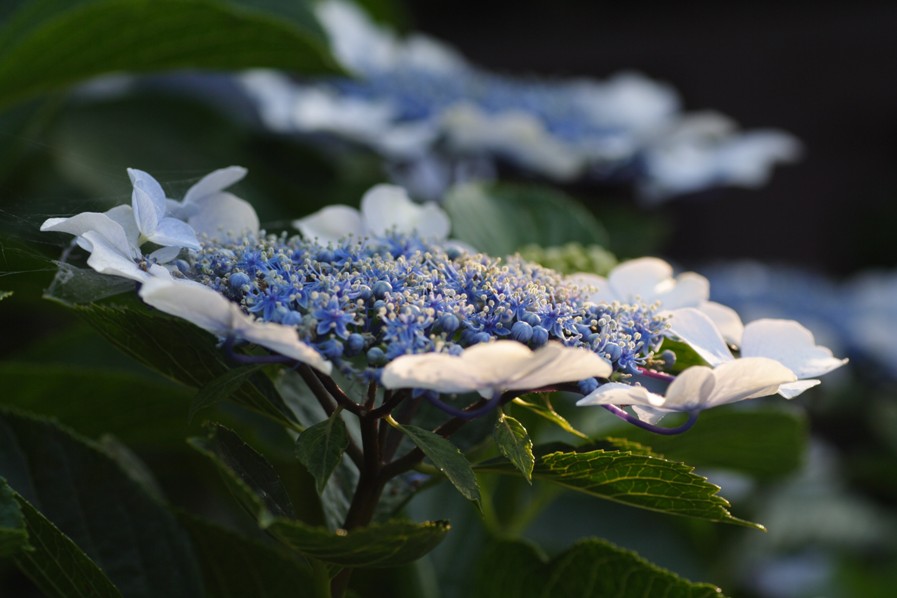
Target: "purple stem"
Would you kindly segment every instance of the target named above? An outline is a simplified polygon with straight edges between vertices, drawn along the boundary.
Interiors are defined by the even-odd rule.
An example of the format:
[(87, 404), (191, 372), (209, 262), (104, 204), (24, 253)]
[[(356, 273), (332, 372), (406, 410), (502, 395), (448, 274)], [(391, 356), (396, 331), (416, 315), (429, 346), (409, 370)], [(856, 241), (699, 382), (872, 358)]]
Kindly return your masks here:
[(639, 373), (649, 378), (660, 380), (667, 382), (671, 382), (675, 380), (675, 376), (666, 373), (639, 367)]
[(601, 405), (607, 410), (619, 418), (635, 426), (657, 434), (668, 435), (676, 435), (684, 432), (690, 429), (698, 419), (699, 410), (688, 411), (689, 416), (688, 420), (679, 426), (671, 428), (666, 428), (647, 423), (630, 414), (624, 410), (614, 405)]

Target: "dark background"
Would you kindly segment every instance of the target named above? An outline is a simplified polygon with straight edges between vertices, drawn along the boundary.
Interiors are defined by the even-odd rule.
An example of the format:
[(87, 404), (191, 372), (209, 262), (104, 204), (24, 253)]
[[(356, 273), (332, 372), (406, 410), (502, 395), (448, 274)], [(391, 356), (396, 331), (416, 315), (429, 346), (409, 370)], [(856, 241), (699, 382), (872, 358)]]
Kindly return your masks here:
[(768, 186), (758, 190), (724, 188), (683, 196), (653, 213), (670, 225), (663, 253), (686, 264), (714, 259), (747, 258), (801, 265), (841, 276), (869, 266), (896, 266), (897, 182), (897, 3), (799, 3), (775, 5), (704, 2), (658, 4), (638, 2), (481, 2), (439, 0), (407, 4), (412, 27), (447, 41), (477, 65), (510, 74), (602, 77), (630, 68), (677, 87), (687, 111), (713, 109), (729, 116), (746, 128), (781, 128), (801, 139), (805, 152), (800, 163), (779, 167)]

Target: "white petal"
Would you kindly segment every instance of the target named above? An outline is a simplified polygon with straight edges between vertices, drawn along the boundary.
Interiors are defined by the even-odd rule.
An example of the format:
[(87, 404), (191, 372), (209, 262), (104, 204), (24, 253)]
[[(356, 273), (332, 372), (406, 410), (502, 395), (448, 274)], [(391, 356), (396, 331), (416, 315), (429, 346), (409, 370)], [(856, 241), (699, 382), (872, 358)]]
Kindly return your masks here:
[(335, 241), (350, 234), (359, 237), (363, 236), (364, 228), (362, 217), (359, 211), (348, 206), (340, 205), (326, 207), (304, 218), (292, 222), (293, 226), (300, 231), (307, 240), (316, 239), (321, 243)]
[(188, 224), (200, 235), (205, 234), (213, 237), (223, 234), (239, 235), (245, 233), (255, 234), (259, 232), (260, 225), (258, 217), (253, 207), (248, 202), (229, 193), (217, 193), (196, 200), (197, 211), (187, 219)]
[(90, 256), (87, 261), (88, 265), (98, 273), (119, 276), (141, 282), (151, 277), (148, 273), (140, 269), (130, 255), (122, 252), (120, 248), (111, 243), (106, 236), (96, 231), (87, 231), (81, 236), (89, 246)]
[(113, 207), (104, 213), (120, 225), (124, 229), (128, 242), (131, 247), (138, 247), (140, 232), (136, 223), (132, 206), (124, 204)]
[(410, 233), (417, 232), (421, 237), (439, 240), (447, 239), (450, 228), (450, 221), (446, 213), (434, 203), (419, 205), (412, 201), (404, 189), (393, 185), (380, 184), (367, 191), (361, 200), (361, 211), (366, 231), (375, 235), (381, 235), (392, 229), (400, 233)]
[(834, 358), (831, 351), (825, 347), (817, 345), (811, 332), (797, 322), (789, 320), (760, 319), (745, 326), (741, 350), (743, 356), (766, 357), (776, 360), (795, 372), (798, 378), (812, 378), (829, 372), (845, 364), (848, 360)]
[(778, 389), (778, 394), (787, 399), (791, 399), (798, 396), (808, 389), (821, 384), (821, 381), (817, 379), (809, 379), (807, 380), (800, 380), (793, 382), (780, 385)]
[(666, 334), (677, 337), (691, 347), (698, 355), (712, 366), (716, 366), (720, 364), (733, 359), (732, 355), (720, 333), (710, 318), (696, 308), (681, 308), (670, 312), (670, 327)]
[(460, 356), (432, 353), (402, 356), (392, 361), (384, 368), (381, 380), (386, 388), (423, 388), (445, 393), (457, 393), (479, 391), (527, 390), (564, 382), (574, 382), (591, 377), (604, 377), (610, 374), (610, 365), (595, 354), (582, 349), (570, 348), (552, 342), (534, 352), (516, 341), (498, 341), (475, 345), (465, 350)]
[(203, 198), (219, 193), (224, 189), (244, 178), (247, 172), (246, 168), (238, 166), (232, 166), (216, 170), (204, 177), (190, 188), (185, 195), (183, 201), (185, 203), (193, 203)]
[(92, 231), (104, 237), (108, 245), (115, 248), (117, 252), (130, 257), (138, 257), (139, 251), (129, 242), (124, 228), (117, 222), (104, 213), (90, 212), (86, 212), (67, 218), (50, 218), (43, 223), (40, 230), (46, 232), (65, 232), (82, 238), (87, 232)]
[(734, 309), (716, 302), (708, 301), (704, 301), (697, 308), (711, 319), (727, 343), (737, 346), (741, 346), (744, 326), (740, 317)]
[(132, 193), (132, 204), (135, 221), (141, 234), (149, 238), (156, 230), (168, 207), (164, 207), (160, 215), (155, 201), (144, 189), (135, 186)]
[(537, 350), (513, 372), (513, 378), (504, 388), (508, 390), (516, 390), (535, 389), (562, 382), (577, 382), (591, 377), (606, 378), (612, 374), (612, 366), (605, 360), (589, 350), (564, 346), (559, 343), (551, 342)]
[(724, 363), (713, 370), (713, 375), (716, 382), (712, 394), (706, 402), (707, 407), (730, 403), (742, 400), (775, 394), (778, 390), (780, 385), (796, 381), (797, 377), (792, 371), (777, 361), (760, 357), (745, 357)]
[(141, 170), (128, 168), (127, 172), (134, 188), (140, 188), (149, 196), (154, 203), (156, 213), (159, 219), (165, 215), (165, 202), (166, 196), (164, 191), (156, 179), (149, 174)]
[(687, 369), (677, 376), (667, 389), (665, 399), (660, 408), (670, 411), (688, 411), (696, 409), (701, 409), (707, 406), (711, 399), (717, 382), (714, 369), (703, 366), (694, 366)]
[(615, 405), (619, 406), (638, 405), (652, 407), (657, 407), (663, 405), (665, 399), (661, 395), (648, 391), (645, 387), (613, 382), (601, 385), (596, 390), (577, 401), (576, 406), (605, 405)]
[(196, 233), (190, 225), (180, 220), (173, 218), (164, 218), (158, 222), (157, 228), (150, 234), (146, 235), (149, 241), (164, 246), (173, 246), (194, 249), (202, 249), (196, 237)]
[(608, 283), (622, 302), (629, 302), (638, 298), (649, 303), (654, 301), (658, 286), (667, 281), (672, 280), (672, 267), (666, 262), (657, 258), (647, 257), (627, 261), (620, 264), (611, 271), (608, 278)]
[(183, 248), (176, 246), (168, 246), (166, 247), (162, 247), (149, 254), (148, 259), (156, 263), (162, 264), (167, 263), (175, 259)]
[(143, 283), (139, 294), (146, 303), (164, 312), (184, 319), (220, 337), (236, 336), (307, 364), (328, 374), (333, 366), (310, 346), (300, 341), (295, 328), (273, 323), (259, 322), (242, 312), (238, 306), (210, 288), (190, 281), (150, 278)]
[(671, 310), (686, 307), (696, 307), (708, 299), (710, 287), (709, 282), (705, 277), (693, 272), (687, 272), (680, 275), (673, 280), (661, 284), (656, 290), (655, 298), (660, 301), (663, 308)]

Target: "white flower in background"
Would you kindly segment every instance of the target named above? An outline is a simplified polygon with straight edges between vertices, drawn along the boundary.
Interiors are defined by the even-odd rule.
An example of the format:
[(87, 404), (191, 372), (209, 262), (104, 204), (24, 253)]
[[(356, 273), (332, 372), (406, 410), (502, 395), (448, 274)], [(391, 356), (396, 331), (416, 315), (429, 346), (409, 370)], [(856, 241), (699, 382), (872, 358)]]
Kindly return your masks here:
[[(258, 106), (263, 122), (272, 129), (283, 133), (325, 134), (371, 148), (390, 162), (388, 170), (396, 177), (417, 160), (438, 158), (451, 165), (457, 161), (488, 160), (493, 168), (499, 160), (552, 180), (567, 182), (577, 180), (632, 184), (647, 201), (657, 202), (671, 196), (725, 184), (755, 187), (765, 183), (774, 164), (798, 158), (799, 143), (787, 133), (770, 130), (740, 133), (732, 120), (714, 113), (684, 114), (675, 89), (637, 73), (621, 73), (602, 81), (581, 79), (553, 81), (510, 77), (481, 70), (436, 40), (421, 36), (400, 37), (374, 22), (355, 4), (333, 0), (318, 4), (315, 10), (327, 33), (335, 56), (355, 78), (306, 79), (300, 83), (270, 71), (253, 71), (239, 78), (241, 85)], [(398, 178), (418, 198), (444, 194), (409, 187), (414, 181)], [(460, 175), (476, 175), (479, 171), (459, 171), (456, 183), (467, 182)]]
[(684, 308), (697, 308), (711, 319), (728, 343), (740, 344), (743, 327), (740, 317), (731, 308), (709, 300), (710, 288), (707, 278), (693, 272), (683, 273), (674, 278), (672, 266), (659, 258), (645, 257), (624, 262), (615, 267), (606, 278), (584, 273), (571, 276), (570, 280), (574, 283), (597, 288), (597, 292), (592, 295), (591, 300), (597, 303), (629, 303), (640, 301), (650, 305), (658, 301), (662, 310), (671, 317), (671, 323), (675, 324), (677, 312)]
[(480, 392), (488, 396), (510, 390), (532, 390), (566, 382), (576, 382), (589, 378), (609, 376), (612, 372), (611, 365), (595, 353), (582, 348), (566, 347), (554, 340), (534, 351), (523, 344), (508, 340), (499, 340), (494, 342), (477, 344), (465, 349), (459, 356), (443, 353), (431, 353), (401, 356), (389, 363), (383, 370), (381, 381), (385, 388), (409, 388), (426, 389), (449, 394), (455, 393)]
[(294, 221), (293, 225), (308, 239), (316, 239), (323, 244), (350, 235), (361, 237), (369, 235), (378, 236), (390, 231), (402, 233), (415, 233), (425, 239), (440, 241), (448, 239), (451, 224), (447, 214), (434, 203), (418, 204), (412, 201), (404, 189), (393, 185), (380, 184), (367, 191), (361, 200), (361, 210), (342, 205), (329, 206), (307, 217)]
[[(743, 359), (759, 357), (771, 359), (783, 365), (795, 374), (796, 380), (781, 386), (778, 390), (779, 394), (789, 399), (820, 383), (816, 377), (827, 373), (844, 365), (849, 360), (835, 358), (830, 349), (816, 344), (812, 333), (800, 324), (791, 320), (760, 319), (745, 325), (740, 344), (740, 354)], [(717, 328), (707, 315), (694, 308), (682, 308), (671, 321), (671, 332), (683, 340), (713, 367), (736, 361)]]
[(756, 188), (765, 185), (772, 174), (772, 170), (777, 163), (797, 161), (801, 154), (801, 144), (791, 135), (779, 130), (759, 130), (739, 133), (734, 122), (724, 116), (712, 113), (705, 113), (684, 118), (667, 133), (649, 146), (643, 157), (646, 176), (640, 186), (641, 195), (649, 201), (656, 202), (673, 195), (687, 193), (718, 185), (728, 185)]
[(258, 321), (243, 312), (240, 307), (212, 289), (192, 281), (182, 280), (151, 278), (145, 281), (139, 291), (141, 298), (148, 304), (164, 312), (184, 319), (223, 339), (234, 338), (253, 343), (290, 358), (307, 364), (326, 374), (331, 372), (332, 364), (321, 356), (315, 349), (299, 340), (296, 328), (271, 322)]
[(664, 394), (654, 393), (644, 387), (612, 382), (600, 386), (594, 391), (577, 402), (578, 406), (602, 405), (631, 406), (641, 420), (654, 424), (667, 414), (675, 412), (693, 412), (725, 404), (774, 394), (784, 384), (795, 381), (796, 377), (792, 371), (775, 360), (761, 357), (747, 357), (728, 361), (713, 368), (702, 366), (694, 366), (685, 370), (672, 381)]

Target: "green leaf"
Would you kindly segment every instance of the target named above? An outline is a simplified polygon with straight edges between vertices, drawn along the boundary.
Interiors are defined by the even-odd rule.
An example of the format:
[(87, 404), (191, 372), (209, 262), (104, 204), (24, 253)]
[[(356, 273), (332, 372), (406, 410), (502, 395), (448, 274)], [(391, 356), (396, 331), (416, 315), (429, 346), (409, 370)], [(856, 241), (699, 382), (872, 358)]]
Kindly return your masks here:
[(581, 439), (589, 441), (589, 436), (581, 432), (572, 426), (567, 419), (562, 416), (555, 411), (547, 395), (531, 395), (538, 398), (541, 404), (531, 402), (518, 398), (513, 399), (513, 404), (520, 406), (530, 411), (556, 425), (571, 434)]
[(191, 444), (212, 462), (245, 504), (253, 507), (259, 526), (278, 538), (284, 545), (302, 555), (343, 567), (393, 567), (414, 561), (433, 549), (444, 537), (449, 529), (448, 523), (440, 521), (419, 523), (396, 521), (374, 524), (349, 531), (343, 530), (331, 531), (326, 528), (310, 526), (300, 521), (273, 514), (268, 507), (272, 506), (283, 513), (283, 509), (272, 502), (270, 492), (279, 492), (269, 479), (273, 468), (262, 466), (263, 457), (229, 431), (222, 433), (221, 427), (215, 427), (211, 437), (206, 439), (192, 439)]
[(344, 452), (349, 443), (349, 437), (345, 423), (337, 410), (331, 417), (308, 428), (299, 435), (296, 445), (296, 455), (298, 459), (315, 479), (317, 492), (322, 493), (329, 478), (341, 460)]
[(474, 502), (479, 507), (481, 498), (478, 484), (472, 468), (468, 460), (455, 445), (445, 438), (425, 429), (411, 425), (393, 424), (399, 429), (418, 447), (449, 480), (464, 497)]
[(443, 204), (452, 221), (454, 238), (468, 243), (480, 251), (496, 256), (508, 255), (532, 243), (546, 247), (563, 245), (570, 242), (578, 242), (588, 245), (607, 245), (607, 234), (604, 228), (590, 212), (574, 199), (553, 189), (544, 187), (501, 184), (465, 184), (449, 191)]
[[(202, 583), (189, 540), (171, 513), (121, 470), (115, 462), (93, 444), (66, 431), (47, 421), (0, 410), (0, 474), (16, 492), (51, 522), (101, 568), (122, 594), (129, 596), (196, 596), (202, 594)], [(34, 519), (26, 510), (30, 542), (35, 546), (46, 540), (50, 551), (67, 551), (66, 542), (52, 535), (40, 521), (34, 522), (49, 539), (38, 539), (31, 527)], [(33, 564), (38, 575), (45, 562)], [(59, 570), (50, 568), (48, 575)]]
[(751, 475), (763, 479), (786, 475), (798, 469), (802, 462), (808, 438), (805, 420), (796, 414), (776, 409), (765, 409), (748, 411), (722, 408), (702, 412), (697, 422), (687, 433), (669, 437), (657, 435), (631, 427), (614, 431), (614, 436), (623, 436), (649, 446), (655, 451), (669, 458), (689, 463), (696, 466), (727, 469)]
[(28, 535), (22, 510), (15, 498), (14, 493), (4, 479), (0, 478), (0, 558), (14, 554), (29, 548), (28, 541)]
[(263, 544), (190, 515), (182, 514), (178, 519), (188, 531), (198, 556), (205, 583), (207, 595), (219, 598), (277, 598), (293, 595), (300, 595), (299, 588), (312, 588), (313, 581), (307, 565), (287, 557), (273, 546)]
[[(118, 304), (92, 304), (71, 306), (107, 339), (120, 349), (145, 365), (172, 379), (199, 389), (229, 373), (234, 367), (216, 345), (214, 336), (183, 320), (172, 318), (135, 301), (132, 305)], [(235, 402), (266, 415), (282, 423), (293, 425), (296, 419), (277, 393), (269, 379), (259, 372), (254, 372), (250, 378), (251, 384), (243, 384), (229, 395)]]
[(525, 542), (510, 540), (494, 541), (480, 560), (476, 578), (475, 598), (489, 598), (493, 596), (513, 596), (517, 598), (549, 598), (558, 596), (616, 596), (630, 598), (653, 598), (657, 596), (668, 598), (720, 598), (722, 594), (719, 588), (705, 583), (693, 583), (647, 561), (635, 553), (598, 539), (587, 539), (576, 544), (563, 553), (550, 560), (541, 555), (533, 546)]
[(192, 438), (188, 440), (190, 444), (215, 462), (235, 496), (247, 509), (261, 520), (273, 516), (291, 518), (295, 517), (295, 512), (289, 496), (276, 470), (263, 456), (248, 445), (232, 430), (217, 424), (209, 424), (210, 434), (203, 438)]
[(262, 363), (236, 367), (202, 387), (190, 403), (188, 418), (192, 420), (199, 411), (213, 406), (229, 398), (242, 388), (254, 375), (265, 367)]
[(47, 363), (8, 362), (0, 363), (0, 379), (16, 391), (5, 393), (2, 400), (4, 405), (40, 415), (51, 416), (85, 436), (96, 438), (107, 432), (113, 433), (131, 446), (164, 447), (181, 447), (187, 428), (186, 416), (190, 395), (187, 388), (156, 376), (101, 367)]
[(0, 64), (0, 105), (12, 103), (42, 93), (57, 90), (97, 75), (122, 72), (136, 73), (186, 68), (228, 70), (256, 67), (282, 68), (307, 73), (340, 72), (339, 68), (329, 54), (324, 35), (304, 3), (295, 2), (293, 7), (265, 2), (263, 6), (247, 1), (199, 0), (36, 0), (25, 4), (7, 20), (0, 32), (0, 52), (5, 58)]
[[(762, 529), (761, 525), (734, 517), (728, 512), (729, 502), (717, 494), (720, 488), (708, 482), (706, 478), (694, 474), (691, 466), (644, 453), (618, 450), (553, 451), (545, 453), (537, 448), (533, 477), (553, 483), (578, 492), (636, 507), (671, 514)], [(492, 460), (476, 466), (479, 472), (509, 473), (516, 470), (508, 461)]]
[(397, 566), (413, 562), (428, 553), (440, 543), (451, 528), (447, 521), (430, 521), (422, 523), (394, 520), (382, 523), (376, 523), (349, 531), (339, 530), (335, 533), (323, 528), (315, 528), (296, 521), (286, 521), (278, 519), (266, 528), (288, 545), (300, 553), (338, 566), (376, 568)]
[(21, 553), (14, 558), (17, 565), (38, 587), (45, 595), (60, 598), (119, 598), (123, 596), (98, 565), (77, 545), (71, 539), (39, 512), (27, 500), (17, 497), (25, 517), (33, 549)]
[(533, 469), (535, 464), (535, 460), (532, 450), (533, 443), (523, 425), (517, 420), (500, 412), (493, 434), (493, 438), (497, 445), (501, 454), (523, 474), (527, 481), (531, 483)]
[(14, 294), (13, 293), (12, 291), (0, 291), (0, 301), (1, 301), (10, 297)]

